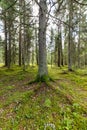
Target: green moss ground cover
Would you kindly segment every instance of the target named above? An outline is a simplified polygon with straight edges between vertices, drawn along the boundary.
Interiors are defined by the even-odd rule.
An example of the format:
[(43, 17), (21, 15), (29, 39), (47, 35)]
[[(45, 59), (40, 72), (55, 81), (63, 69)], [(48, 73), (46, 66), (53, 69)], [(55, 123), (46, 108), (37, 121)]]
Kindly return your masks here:
[(87, 69), (77, 70), (74, 72), (69, 72), (68, 73), (67, 68), (62, 68), (60, 69), (56, 67), (50, 68), (49, 66), (49, 74), (52, 79), (54, 79), (54, 82), (51, 81), (46, 83), (38, 83), (28, 84), (31, 80), (35, 79), (37, 72), (37, 67), (29, 67), (26, 72), (22, 72), (22, 68), (15, 66), (8, 70), (7, 68), (1, 67), (0, 70), (0, 130), (46, 130), (51, 130), (55, 126), (56, 130), (87, 130)]

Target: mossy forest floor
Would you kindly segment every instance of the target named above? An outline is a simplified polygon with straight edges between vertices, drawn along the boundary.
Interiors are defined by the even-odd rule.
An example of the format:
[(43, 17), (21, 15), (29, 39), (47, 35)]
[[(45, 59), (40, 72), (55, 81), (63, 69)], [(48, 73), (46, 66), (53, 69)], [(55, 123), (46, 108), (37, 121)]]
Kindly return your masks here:
[(49, 73), (50, 77), (54, 79), (54, 82), (51, 81), (46, 83), (38, 83), (28, 84), (31, 80), (35, 79), (37, 72), (37, 68), (35, 67), (29, 67), (26, 72), (22, 72), (22, 68), (17, 67), (12, 67), (9, 71), (7, 68), (3, 67), (0, 68), (0, 130), (87, 130), (87, 69), (79, 69), (74, 72), (69, 72), (68, 73), (67, 68), (62, 68), (52, 67), (54, 68), (49, 67)]

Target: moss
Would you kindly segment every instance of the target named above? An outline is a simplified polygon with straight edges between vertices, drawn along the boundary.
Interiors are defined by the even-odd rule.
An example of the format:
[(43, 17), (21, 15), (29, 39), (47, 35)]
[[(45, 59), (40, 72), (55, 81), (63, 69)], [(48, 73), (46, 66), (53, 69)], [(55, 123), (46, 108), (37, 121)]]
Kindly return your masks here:
[[(13, 66), (11, 70), (7, 70), (5, 67), (0, 69), (0, 127), (4, 130), (11, 130), (9, 129), (16, 130), (22, 129), (39, 130), (43, 130), (46, 124), (50, 124), (54, 124), (56, 129), (59, 130), (65, 130), (63, 129), (72, 130), (87, 130), (87, 101), (86, 97), (87, 93), (87, 74), (86, 76), (87, 69), (81, 70), (77, 70), (74, 72), (69, 72), (67, 71), (67, 67), (62, 67), (64, 68), (60, 69), (56, 67), (51, 68), (49, 67), (49, 78), (45, 76), (43, 78), (39, 79), (38, 80), (39, 83), (33, 84), (24, 84), (27, 83), (27, 80), (31, 80), (35, 79), (37, 72), (37, 67), (31, 68), (31, 67), (27, 69), (27, 72), (23, 72), (22, 69), (17, 66)], [(50, 76), (55, 82), (50, 81)], [(48, 129), (51, 129), (50, 125), (49, 125)], [(41, 83), (41, 82), (45, 82), (46, 83)]]
[(47, 75), (45, 75), (41, 76), (37, 75), (36, 80), (38, 82), (46, 82), (50, 80), (49, 76)]
[(28, 82), (28, 84), (39, 83), (41, 82), (44, 83), (42, 82), (47, 83), (51, 81), (54, 82), (54, 78), (53, 80), (50, 76), (46, 75), (41, 76), (41, 77), (37, 75), (35, 79)]

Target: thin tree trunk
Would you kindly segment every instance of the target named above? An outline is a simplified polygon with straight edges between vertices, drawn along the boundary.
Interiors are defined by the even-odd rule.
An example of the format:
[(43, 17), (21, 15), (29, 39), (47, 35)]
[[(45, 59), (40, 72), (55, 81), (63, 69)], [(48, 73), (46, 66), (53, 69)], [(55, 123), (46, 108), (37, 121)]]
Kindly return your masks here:
[(22, 57), (23, 63), (22, 61), (23, 65), (23, 71), (25, 71), (26, 67), (25, 63), (25, 59), (26, 47), (26, 33), (25, 20), (25, 16), (26, 18), (25, 13), (26, 13), (25, 6), (25, 0), (23, 2), (23, 11), (24, 9), (23, 18), (23, 24), (24, 22), (23, 31), (23, 40), (22, 53)]
[(69, 37), (68, 50), (68, 70), (71, 71), (72, 71), (72, 25), (73, 11), (73, 6), (72, 8), (73, 4), (72, 0), (70, 0), (69, 3), (69, 35), (68, 33)]
[(21, 23), (20, 21), (19, 33), (19, 66), (21, 66), (21, 59), (22, 53), (21, 55), (21, 50), (22, 46), (21, 48), (22, 43), (21, 30)]
[(5, 66), (9, 65), (8, 64), (8, 58), (7, 60), (8, 56), (7, 43), (7, 26), (6, 17), (6, 13), (5, 16), (4, 24), (5, 36)]
[(61, 40), (61, 65), (63, 66), (64, 65), (63, 58), (63, 53), (62, 42), (62, 38)]
[(8, 48), (8, 68), (10, 68), (11, 62), (11, 25), (9, 20), (9, 24), (8, 27), (9, 25), (8, 30), (9, 33), (8, 36), (9, 34), (9, 38), (8, 45), (9, 43)]
[(61, 41), (60, 37), (61, 33), (60, 35), (60, 30), (58, 26), (58, 42), (57, 40), (58, 44), (58, 67), (62, 66), (61, 65)]
[[(26, 52), (27, 53), (27, 65), (30, 65), (30, 46), (31, 46), (31, 41), (29, 36), (27, 36), (27, 48), (26, 48), (27, 50), (26, 50), (27, 52)], [(29, 35), (29, 34), (26, 34)], [(28, 32), (27, 32), (28, 33)]]
[(36, 63), (38, 66), (38, 43), (37, 40), (38, 42), (37, 35), (37, 29), (35, 29), (36, 42)]
[[(21, 25), (22, 19), (20, 14), (20, 20), (19, 33), (19, 66), (21, 66), (22, 53), (22, 36)], [(21, 13), (22, 4), (22, 0), (19, 0), (19, 4), (20, 6), (19, 9), (20, 7), (20, 11)]]
[(54, 59), (55, 65), (57, 65), (57, 56), (58, 48), (57, 41), (57, 37), (55, 40), (55, 46)]
[[(78, 66), (80, 69), (80, 30), (81, 32), (80, 27), (80, 13), (79, 16), (79, 34), (78, 47)], [(81, 14), (81, 10), (80, 8), (80, 12)]]
[(52, 67), (52, 60), (53, 62), (52, 55), (52, 50), (50, 56), (51, 54), (51, 69)]

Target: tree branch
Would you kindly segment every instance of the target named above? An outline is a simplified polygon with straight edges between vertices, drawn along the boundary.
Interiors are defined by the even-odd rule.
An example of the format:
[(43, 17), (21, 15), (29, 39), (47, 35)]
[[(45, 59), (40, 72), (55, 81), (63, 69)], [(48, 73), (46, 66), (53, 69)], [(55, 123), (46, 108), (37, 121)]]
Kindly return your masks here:
[(78, 4), (85, 6), (87, 6), (87, 4), (81, 3), (76, 0), (73, 1), (76, 2)]
[(9, 7), (4, 10), (5, 11), (7, 11), (8, 10), (16, 4), (17, 0), (15, 0)]

